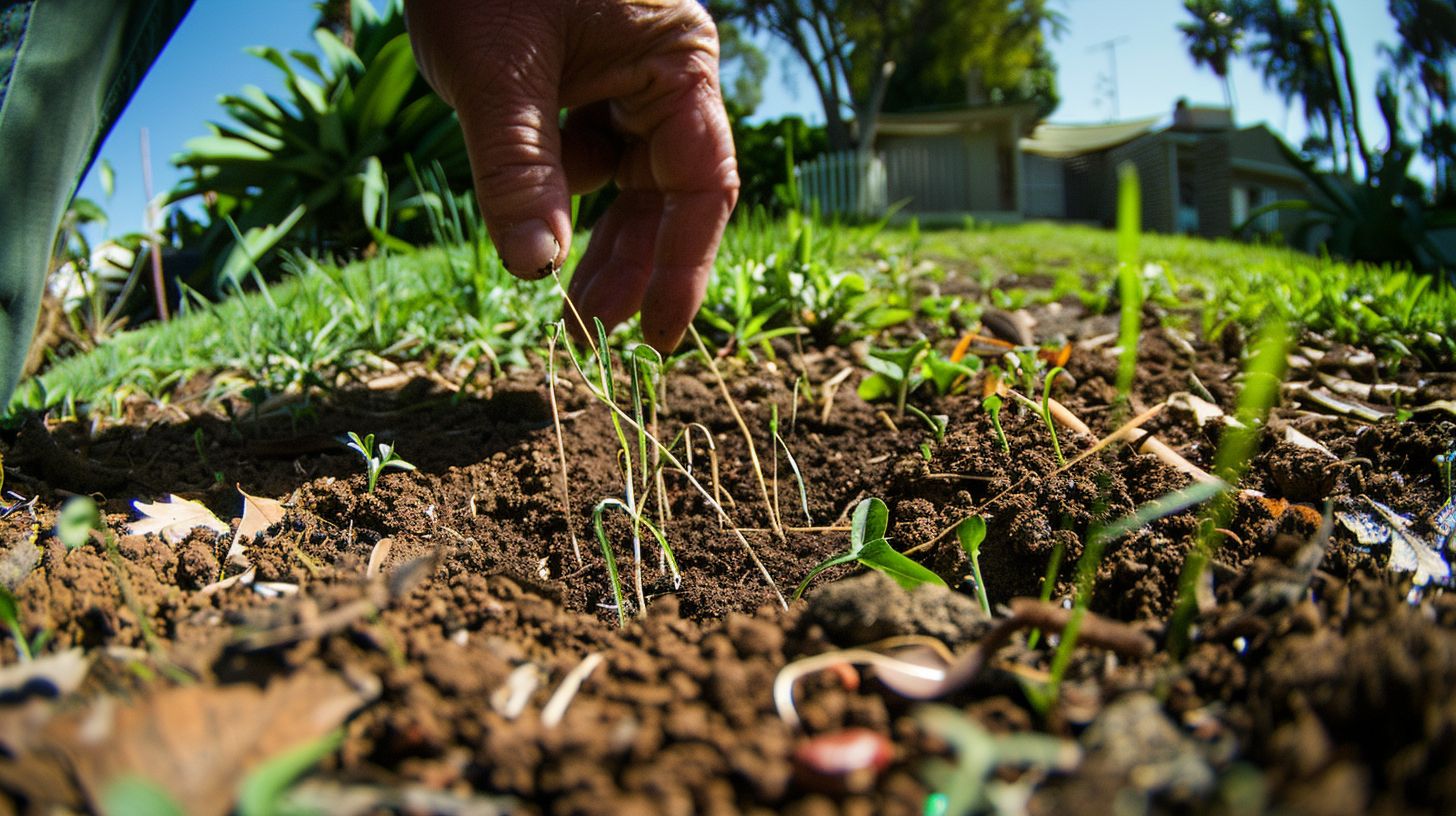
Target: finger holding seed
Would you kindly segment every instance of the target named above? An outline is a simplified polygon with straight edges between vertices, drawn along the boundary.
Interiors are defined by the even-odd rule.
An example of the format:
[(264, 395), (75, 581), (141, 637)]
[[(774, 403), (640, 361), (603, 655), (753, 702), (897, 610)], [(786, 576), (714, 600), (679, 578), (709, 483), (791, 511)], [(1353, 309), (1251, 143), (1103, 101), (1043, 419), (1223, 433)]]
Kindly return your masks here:
[[(702, 301), (717, 247), (738, 192), (736, 159), (718, 80), (716, 31), (707, 12), (694, 0), (411, 0), (405, 8), (420, 72), (460, 117), (483, 219), (506, 267), (519, 278), (541, 278), (564, 265), (571, 238), (570, 197), (615, 181), (623, 192), (597, 224), (571, 282), (570, 295), (588, 326), (594, 316), (611, 326), (641, 311), (645, 339), (663, 353), (676, 346)], [(580, 336), (583, 327), (568, 310), (568, 327)]]

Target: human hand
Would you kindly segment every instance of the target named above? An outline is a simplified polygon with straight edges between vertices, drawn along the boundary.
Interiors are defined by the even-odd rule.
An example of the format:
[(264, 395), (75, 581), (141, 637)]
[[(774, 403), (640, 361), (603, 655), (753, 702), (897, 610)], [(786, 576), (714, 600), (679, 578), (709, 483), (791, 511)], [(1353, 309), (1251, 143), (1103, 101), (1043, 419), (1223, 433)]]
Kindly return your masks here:
[[(705, 10), (692, 0), (409, 0), (404, 9), (419, 69), (442, 98), (458, 111), (484, 222), (508, 271), (527, 280), (543, 277), (564, 264), (571, 239), (570, 195), (594, 190), (615, 179), (622, 192), (599, 221), (572, 278), (569, 295), (586, 322), (597, 315), (609, 328), (641, 310), (644, 338), (664, 354), (674, 348), (701, 305), (716, 250), (739, 189), (734, 150), (719, 86), (717, 31)], [(568, 327), (581, 334), (573, 316), (567, 315)], [(569, 110), (564, 126), (558, 126), (561, 109)]]

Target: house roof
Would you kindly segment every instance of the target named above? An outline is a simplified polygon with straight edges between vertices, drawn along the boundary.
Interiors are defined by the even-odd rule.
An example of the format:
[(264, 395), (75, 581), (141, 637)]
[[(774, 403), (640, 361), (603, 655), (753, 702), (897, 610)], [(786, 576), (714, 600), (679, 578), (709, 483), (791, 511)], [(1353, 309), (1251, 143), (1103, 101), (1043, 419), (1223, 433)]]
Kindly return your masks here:
[(1033, 120), (1036, 109), (1035, 103), (967, 105), (929, 110), (887, 113), (880, 114), (876, 127), (878, 135), (893, 136), (932, 136), (945, 135), (995, 124), (1006, 123), (1024, 130)]
[(1069, 158), (1105, 150), (1152, 132), (1155, 125), (1164, 118), (1160, 116), (1102, 124), (1061, 124), (1043, 123), (1036, 126), (1031, 135), (1020, 140), (1019, 147), (1024, 152), (1051, 158)]

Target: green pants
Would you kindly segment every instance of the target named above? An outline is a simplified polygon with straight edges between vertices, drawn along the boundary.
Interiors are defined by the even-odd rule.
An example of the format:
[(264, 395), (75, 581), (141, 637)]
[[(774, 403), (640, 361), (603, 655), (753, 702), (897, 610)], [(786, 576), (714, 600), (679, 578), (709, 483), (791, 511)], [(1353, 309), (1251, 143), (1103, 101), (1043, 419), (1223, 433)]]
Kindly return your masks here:
[(37, 318), (53, 244), (61, 218), (107, 132), (192, 4), (190, 0), (0, 0), (0, 411), (7, 405), (20, 377)]

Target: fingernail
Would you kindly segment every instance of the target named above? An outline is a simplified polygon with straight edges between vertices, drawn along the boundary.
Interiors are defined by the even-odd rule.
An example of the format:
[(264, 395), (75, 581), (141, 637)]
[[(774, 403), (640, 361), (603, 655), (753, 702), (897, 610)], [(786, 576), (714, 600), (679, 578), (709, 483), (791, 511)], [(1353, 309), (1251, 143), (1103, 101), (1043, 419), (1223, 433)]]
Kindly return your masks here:
[(555, 270), (557, 256), (560, 250), (560, 243), (545, 222), (539, 219), (533, 219), (518, 224), (508, 229), (502, 237), (498, 251), (508, 271), (517, 276), (529, 279), (543, 278)]

